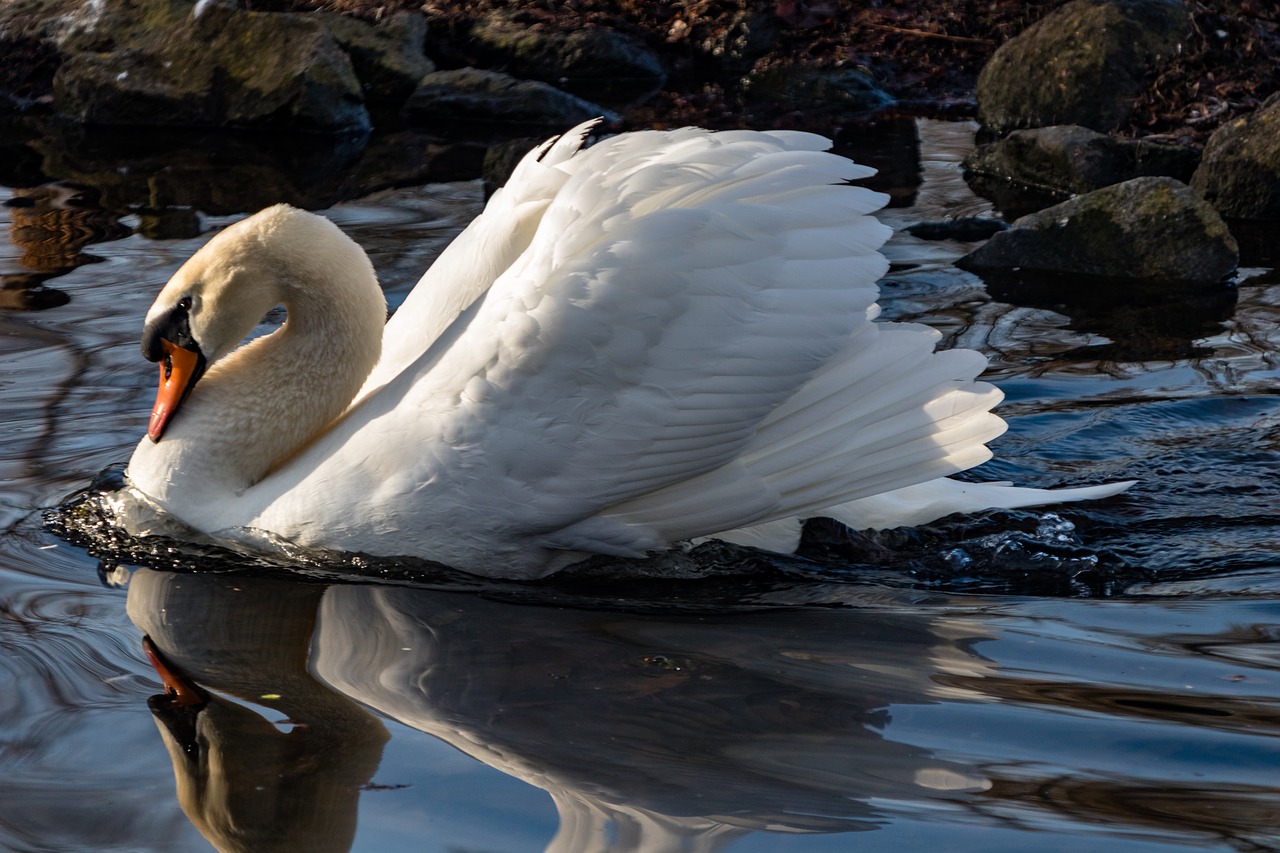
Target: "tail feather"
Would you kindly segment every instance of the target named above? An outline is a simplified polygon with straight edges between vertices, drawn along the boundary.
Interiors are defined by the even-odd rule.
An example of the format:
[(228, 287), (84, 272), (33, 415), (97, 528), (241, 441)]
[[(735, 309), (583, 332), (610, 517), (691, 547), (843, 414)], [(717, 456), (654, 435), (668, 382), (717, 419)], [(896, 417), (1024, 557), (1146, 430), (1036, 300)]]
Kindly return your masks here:
[(1122, 493), (1132, 486), (1135, 481), (1122, 481), (1093, 486), (1052, 489), (1018, 487), (1004, 482), (972, 483), (942, 478), (936, 480), (864, 498), (839, 506), (831, 507), (824, 513), (856, 529), (883, 529), (924, 524), (950, 514), (975, 512), (987, 509), (1013, 509), (1051, 504), (1102, 499)]

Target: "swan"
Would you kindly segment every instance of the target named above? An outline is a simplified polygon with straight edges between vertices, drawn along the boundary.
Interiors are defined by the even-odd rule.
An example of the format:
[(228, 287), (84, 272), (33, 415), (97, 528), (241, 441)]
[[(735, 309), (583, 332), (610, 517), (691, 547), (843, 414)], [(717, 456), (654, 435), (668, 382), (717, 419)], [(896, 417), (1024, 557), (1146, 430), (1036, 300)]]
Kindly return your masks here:
[[(591, 122), (532, 149), (480, 214), (437, 259), (390, 320), (371, 264), (361, 248), (324, 217), (278, 204), (223, 229), (176, 271), (146, 314), (141, 352), (160, 367), (160, 385), (147, 430), (128, 463), (126, 495), (116, 509), (133, 531), (164, 522), (253, 548), (300, 548), (427, 558), (474, 574), (537, 578), (592, 554), (639, 557), (682, 541), (708, 536), (784, 552), (795, 548), (802, 518), (826, 515), (860, 528), (918, 524), (952, 512), (1098, 498), (1121, 492), (1128, 482), (1053, 491), (946, 479), (991, 457), (986, 444), (1006, 427), (991, 410), (1002, 393), (977, 379), (987, 359), (968, 350), (934, 351), (939, 333), (916, 325), (877, 322), (877, 281), (888, 268), (879, 249), (891, 232), (873, 216), (886, 197), (846, 182), (874, 172), (828, 152), (829, 140), (808, 133), (684, 130), (624, 133), (586, 147)], [(283, 304), (287, 318), (273, 333), (242, 343), (264, 314)]]

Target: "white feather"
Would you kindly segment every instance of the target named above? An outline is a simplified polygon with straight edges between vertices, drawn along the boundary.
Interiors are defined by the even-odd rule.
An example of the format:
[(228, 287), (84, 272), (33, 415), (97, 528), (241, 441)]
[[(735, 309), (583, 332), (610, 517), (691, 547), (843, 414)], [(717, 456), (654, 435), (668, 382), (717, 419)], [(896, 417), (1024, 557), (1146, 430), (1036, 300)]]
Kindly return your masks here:
[[(267, 461), (226, 452), (212, 460), (202, 443), (257, 447), (261, 418), (247, 415), (287, 392), (288, 374), (270, 381), (215, 366), (187, 400), (160, 444), (142, 441), (129, 467), (134, 486), (193, 528), (225, 536), (379, 554), (424, 556), (481, 574), (534, 577), (568, 561), (564, 551), (636, 556), (682, 539), (718, 534), (741, 541), (794, 545), (801, 516), (824, 514), (880, 526), (960, 505), (1009, 506), (1102, 494), (975, 488), (938, 479), (981, 462), (1004, 423), (989, 412), (1000, 392), (975, 380), (986, 363), (976, 352), (934, 352), (937, 334), (921, 327), (876, 322), (876, 281), (888, 267), (878, 250), (890, 231), (871, 216), (885, 197), (845, 182), (870, 171), (825, 151), (827, 141), (809, 134), (685, 131), (626, 134), (580, 151), (586, 124), (530, 152), (477, 220), (442, 254), (385, 328), (380, 359), (359, 365), (326, 358), (334, 339), (377, 337), (376, 330), (324, 314), (319, 307), (362, 283), (322, 272), (338, 262), (316, 259), (315, 239), (344, 259), (359, 249), (313, 224), (314, 216), (274, 208), (214, 239), (168, 285), (149, 316), (162, 319), (183, 294), (205, 298), (209, 316), (192, 314), (193, 335), (224, 336), (215, 312), (242, 286), (289, 304), (289, 322), (275, 335), (280, 367), (364, 386), (337, 420), (296, 402), (290, 427), (306, 433), (291, 452)], [(242, 282), (213, 286), (206, 281), (229, 268), (245, 270)], [(328, 340), (303, 335), (314, 305)]]

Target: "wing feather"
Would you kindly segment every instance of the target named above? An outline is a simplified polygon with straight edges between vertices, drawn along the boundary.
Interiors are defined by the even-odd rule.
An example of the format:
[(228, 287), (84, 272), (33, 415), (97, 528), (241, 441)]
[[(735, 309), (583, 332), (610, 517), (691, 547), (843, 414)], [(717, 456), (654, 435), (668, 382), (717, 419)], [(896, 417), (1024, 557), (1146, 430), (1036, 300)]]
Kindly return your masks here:
[[(367, 490), (388, 529), (420, 528), (424, 538), (489, 525), (473, 560), (453, 546), (450, 562), (483, 572), (483, 560), (518, 561), (531, 541), (546, 547), (635, 555), (675, 540), (762, 524), (741, 535), (768, 541), (799, 529), (789, 518), (954, 473), (986, 458), (985, 442), (1004, 428), (988, 411), (1000, 394), (974, 379), (986, 362), (977, 353), (933, 353), (938, 334), (919, 327), (876, 323), (876, 281), (888, 267), (878, 249), (891, 232), (871, 216), (885, 196), (846, 183), (871, 171), (825, 151), (828, 141), (810, 134), (685, 131), (628, 133), (578, 152), (586, 127), (528, 154), (482, 215), (436, 263), (388, 325), (385, 355), (357, 408), (283, 478), (314, 478)], [(342, 526), (338, 501), (331, 517), (310, 507), (314, 525)]]

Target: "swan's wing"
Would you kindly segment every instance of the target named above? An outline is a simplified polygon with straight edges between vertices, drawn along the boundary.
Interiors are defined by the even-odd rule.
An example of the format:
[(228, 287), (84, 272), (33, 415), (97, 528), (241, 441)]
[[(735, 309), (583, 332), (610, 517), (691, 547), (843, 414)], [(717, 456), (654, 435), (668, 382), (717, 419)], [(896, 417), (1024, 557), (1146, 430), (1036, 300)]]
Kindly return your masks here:
[[(932, 353), (936, 332), (875, 322), (876, 281), (888, 266), (877, 250), (890, 232), (872, 217), (884, 196), (844, 183), (871, 172), (824, 151), (828, 141), (808, 134), (683, 131), (623, 135), (548, 165), (554, 195), (519, 223), (520, 239), (505, 238), (488, 289), (444, 305), (451, 322), (424, 335), (415, 325), (439, 297), (416, 291), (389, 327), (389, 363), (405, 366), (382, 376), (360, 405), (260, 492), (271, 499), (254, 525), (295, 537), (387, 554), (384, 532), (395, 547), (482, 572), (487, 560), (510, 560), (531, 542), (546, 547), (634, 555), (678, 539), (786, 517), (935, 478), (978, 463), (1003, 423), (987, 412), (999, 393), (972, 380), (986, 362), (974, 352)], [(471, 263), (484, 264), (486, 225), (440, 259), (458, 275)]]
[(482, 212), (458, 235), (430, 267), (385, 327), (382, 356), (357, 399), (366, 395), (404, 371), (468, 307), (527, 249), (545, 212), (569, 176), (559, 167), (577, 152), (599, 119), (582, 123), (566, 133), (533, 148), (517, 165), (506, 185), (493, 194)]
[[(685, 132), (630, 134), (591, 148), (561, 166), (570, 176), (544, 216), (528, 249), (497, 281), (473, 313), (448, 332), (448, 350), (434, 354), (406, 393), (421, 404), (437, 407), (444, 454), (475, 474), (478, 457), (490, 476), (469, 498), (473, 506), (523, 506), (525, 533), (553, 533), (558, 547), (601, 546), (601, 540), (617, 536), (619, 550), (636, 550), (634, 525), (611, 525), (599, 516), (609, 508), (722, 468), (738, 458), (764, 420), (844, 348), (854, 330), (866, 324), (886, 262), (876, 251), (890, 232), (867, 214), (881, 206), (884, 197), (844, 183), (869, 171), (821, 150), (827, 141), (808, 135)], [(734, 518), (751, 518), (777, 499), (757, 492), (735, 495)]]

